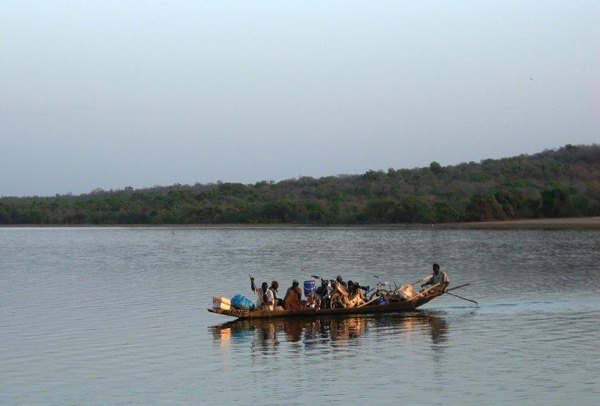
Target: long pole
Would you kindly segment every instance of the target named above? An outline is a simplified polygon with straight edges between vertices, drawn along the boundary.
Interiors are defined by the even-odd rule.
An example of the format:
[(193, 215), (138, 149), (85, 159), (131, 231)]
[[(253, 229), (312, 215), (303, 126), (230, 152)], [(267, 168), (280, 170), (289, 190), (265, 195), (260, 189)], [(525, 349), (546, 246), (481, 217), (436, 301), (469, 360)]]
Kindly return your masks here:
[(451, 289), (447, 289), (447, 292), (450, 291), (454, 290), (470, 285), (470, 283), (465, 283), (465, 284), (450, 288)]
[(469, 299), (463, 297), (452, 293), (446, 292), (446, 294), (462, 299), (476, 304), (478, 307), (478, 302), (473, 300)]

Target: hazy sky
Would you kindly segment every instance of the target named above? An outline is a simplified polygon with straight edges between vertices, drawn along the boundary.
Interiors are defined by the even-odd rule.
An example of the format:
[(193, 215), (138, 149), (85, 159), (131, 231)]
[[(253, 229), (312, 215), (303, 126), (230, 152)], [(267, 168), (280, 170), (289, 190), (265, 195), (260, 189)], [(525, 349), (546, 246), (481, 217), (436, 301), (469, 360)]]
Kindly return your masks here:
[(537, 152), (565, 144), (600, 143), (600, 2), (591, 1), (292, 1), (198, 1), (54, 1), (0, 0), (0, 196), (86, 193), (96, 188), (116, 189), (180, 183), (243, 182), (362, 173), (370, 169), (426, 167), (434, 159), (444, 165)]

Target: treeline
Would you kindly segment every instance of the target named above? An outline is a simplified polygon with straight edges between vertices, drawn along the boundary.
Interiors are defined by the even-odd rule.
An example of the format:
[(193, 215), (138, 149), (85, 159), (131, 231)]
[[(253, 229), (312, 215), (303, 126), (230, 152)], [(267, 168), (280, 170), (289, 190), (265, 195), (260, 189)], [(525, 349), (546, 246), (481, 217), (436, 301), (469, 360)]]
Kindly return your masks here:
[(262, 181), (255, 184), (228, 183), (185, 185), (111, 191), (96, 190), (85, 195), (58, 195), (54, 197), (0, 197), (0, 224), (224, 224), (271, 224), (275, 223), (326, 224), (432, 223), (510, 219), (594, 216), (600, 215), (600, 145), (566, 146), (557, 150), (496, 160), (487, 160), (444, 167), (434, 161), (426, 168), (370, 170), (361, 175), (346, 175), (317, 178), (305, 177), (277, 182)]

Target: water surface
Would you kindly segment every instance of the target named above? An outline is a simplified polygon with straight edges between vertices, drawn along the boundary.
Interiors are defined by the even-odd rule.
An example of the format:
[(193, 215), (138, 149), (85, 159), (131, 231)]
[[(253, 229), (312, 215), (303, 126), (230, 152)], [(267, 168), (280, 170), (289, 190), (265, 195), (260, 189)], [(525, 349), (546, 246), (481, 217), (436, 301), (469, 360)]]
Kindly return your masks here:
[[(596, 404), (600, 394), (600, 358), (596, 347), (600, 337), (600, 231), (488, 231), (319, 228), (269, 229), (197, 228), (1, 228), (0, 239), (0, 404), (145, 404), (302, 404), (315, 401), (337, 404), (424, 402), (431, 404)], [(238, 292), (250, 296), (248, 273), (260, 280), (279, 279), (282, 291), (295, 279), (305, 280), (312, 273), (333, 277), (339, 273), (364, 285), (374, 284), (373, 273), (391, 282), (413, 282), (428, 272), (435, 260), (449, 273), (452, 284), (471, 283), (456, 293), (480, 302), (479, 308), (457, 298), (444, 296), (409, 314), (252, 323), (234, 321), (206, 312), (213, 294), (230, 296)]]

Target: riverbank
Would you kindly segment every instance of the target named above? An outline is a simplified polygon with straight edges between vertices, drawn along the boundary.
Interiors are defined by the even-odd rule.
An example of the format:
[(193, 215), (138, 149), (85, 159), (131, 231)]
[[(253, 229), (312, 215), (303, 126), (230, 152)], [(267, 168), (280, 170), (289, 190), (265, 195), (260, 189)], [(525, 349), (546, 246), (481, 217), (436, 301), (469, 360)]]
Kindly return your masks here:
[(531, 229), (550, 229), (563, 230), (574, 229), (578, 230), (583, 229), (593, 229), (600, 230), (600, 217), (585, 217), (583, 218), (563, 218), (541, 219), (508, 220), (504, 221), (472, 222), (435, 224), (433, 227), (447, 229), (466, 229), (489, 230), (508, 230)]
[(283, 228), (313, 228), (317, 227), (340, 228), (395, 228), (418, 229), (428, 228), (447, 229), (501, 230), (538, 229), (574, 230), (587, 229), (600, 230), (600, 216), (598, 217), (568, 218), (536, 219), (510, 220), (500, 221), (423, 224), (376, 224), (354, 225), (332, 225), (326, 226), (299, 224), (165, 224), (161, 225), (139, 224), (121, 224), (105, 225), (83, 224), (71, 225), (29, 224), (0, 225), (0, 228), (29, 228), (34, 227), (53, 228), (109, 228), (113, 227), (126, 228), (130, 227), (151, 228), (168, 228), (172, 229), (181, 228), (268, 228), (272, 229)]

